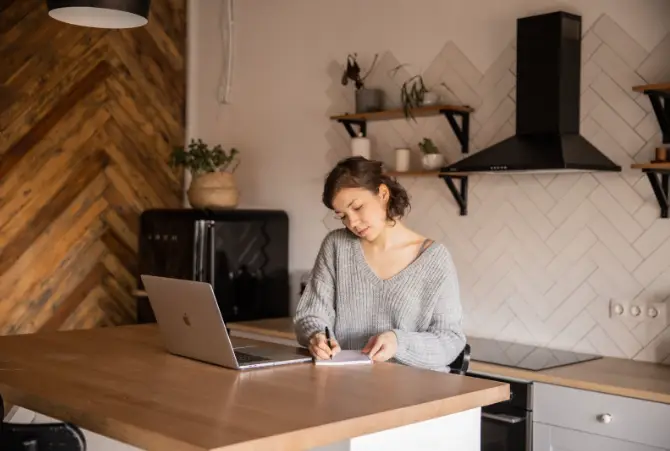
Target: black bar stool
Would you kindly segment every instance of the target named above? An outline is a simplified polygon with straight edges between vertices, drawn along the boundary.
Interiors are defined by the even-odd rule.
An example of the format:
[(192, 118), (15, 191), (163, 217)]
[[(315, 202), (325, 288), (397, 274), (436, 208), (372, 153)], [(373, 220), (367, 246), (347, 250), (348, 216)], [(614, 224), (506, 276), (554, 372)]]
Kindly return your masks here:
[(5, 416), (3, 399), (0, 394), (0, 446), (1, 451), (86, 451), (86, 440), (84, 435), (78, 427), (72, 424), (64, 422), (54, 422), (39, 424), (8, 423), (4, 421)]

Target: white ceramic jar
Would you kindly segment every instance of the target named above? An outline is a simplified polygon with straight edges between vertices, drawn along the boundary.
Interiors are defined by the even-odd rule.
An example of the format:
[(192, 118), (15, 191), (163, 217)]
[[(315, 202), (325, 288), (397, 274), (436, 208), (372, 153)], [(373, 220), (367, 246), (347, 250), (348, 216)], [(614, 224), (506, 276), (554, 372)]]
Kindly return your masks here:
[(367, 159), (371, 159), (371, 149), (370, 140), (362, 135), (360, 132), (356, 137), (352, 138), (350, 143), (351, 153), (354, 156), (361, 156)]
[(410, 149), (404, 148), (399, 148), (395, 150), (396, 164), (396, 171), (401, 172), (405, 172), (409, 171), (410, 165)]

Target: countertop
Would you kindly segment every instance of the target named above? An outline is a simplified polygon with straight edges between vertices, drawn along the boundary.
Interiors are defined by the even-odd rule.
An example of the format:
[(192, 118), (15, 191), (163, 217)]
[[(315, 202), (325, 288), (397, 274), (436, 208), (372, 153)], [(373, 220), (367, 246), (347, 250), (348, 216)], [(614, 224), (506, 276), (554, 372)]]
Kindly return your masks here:
[[(7, 336), (0, 337), (0, 393), (9, 403), (65, 421), (70, 421), (87, 430), (145, 449), (242, 451), (265, 449), (304, 449), (443, 416), (509, 399), (509, 384), (463, 377), (386, 363), (346, 367), (317, 367), (310, 362), (243, 371), (231, 370), (166, 353), (156, 324)], [(237, 337), (232, 340), (236, 346), (260, 342)], [(277, 344), (262, 343), (267, 346), (282, 346)]]
[[(659, 364), (607, 357), (596, 360), (540, 371), (533, 371), (513, 368), (476, 361), (476, 356), (472, 356), (469, 371), (476, 373), (481, 373), (552, 384), (659, 402), (670, 404), (670, 366)], [(291, 318), (271, 319), (228, 324), (229, 329), (290, 340), (296, 340)]]

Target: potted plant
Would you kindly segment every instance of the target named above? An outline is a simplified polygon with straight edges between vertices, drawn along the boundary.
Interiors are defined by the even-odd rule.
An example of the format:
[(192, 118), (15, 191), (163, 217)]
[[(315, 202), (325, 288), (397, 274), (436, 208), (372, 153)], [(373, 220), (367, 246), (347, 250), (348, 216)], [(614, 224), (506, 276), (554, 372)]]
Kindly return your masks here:
[(170, 158), (170, 166), (175, 167), (182, 167), (189, 170), (193, 177), (187, 194), (190, 204), (196, 208), (233, 208), (237, 206), (239, 198), (239, 194), (234, 177), (234, 173), (240, 163), (237, 158), (239, 151), (233, 147), (228, 153), (219, 145), (211, 147), (200, 139), (196, 140), (192, 139), (187, 149), (182, 146), (174, 148)]
[(439, 151), (437, 147), (430, 138), (423, 138), (423, 140), (419, 143), (419, 147), (422, 153), (422, 164), (425, 170), (433, 170), (441, 168), (444, 164), (444, 157)]
[(364, 84), (365, 79), (369, 76), (377, 61), (378, 55), (375, 54), (371, 67), (365, 75), (361, 75), (361, 69), (357, 61), (357, 53), (347, 55), (347, 63), (342, 75), (341, 82), (344, 86), (348, 85), (350, 79), (354, 83), (356, 90), (355, 97), (356, 107), (356, 113), (363, 113), (379, 111), (383, 111), (384, 93), (381, 89), (366, 88)]
[[(418, 107), (438, 104), (440, 100), (440, 96), (435, 90), (427, 88), (422, 75), (414, 75), (404, 81), (401, 87), (401, 100), (404, 114), (407, 119), (411, 118), (416, 121), (416, 119), (413, 114), (412, 109)], [(407, 64), (401, 64), (392, 69), (392, 76), (394, 76), (398, 70)], [(446, 84), (443, 82), (439, 84), (446, 88)]]

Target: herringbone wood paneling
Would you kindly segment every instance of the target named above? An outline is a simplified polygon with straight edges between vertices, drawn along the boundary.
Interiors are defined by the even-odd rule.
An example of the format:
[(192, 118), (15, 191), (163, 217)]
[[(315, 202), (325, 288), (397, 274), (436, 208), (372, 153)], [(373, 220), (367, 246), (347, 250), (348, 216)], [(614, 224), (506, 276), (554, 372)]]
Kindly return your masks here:
[(135, 305), (131, 293), (136, 284), (138, 216), (146, 208), (180, 206), (180, 175), (169, 168), (166, 161), (173, 146), (184, 142), (186, 0), (152, 0), (150, 23), (144, 28), (125, 30), (102, 30), (68, 25), (49, 19), (44, 0), (1, 0), (0, 11), (0, 333), (6, 334), (114, 325), (135, 322)]

